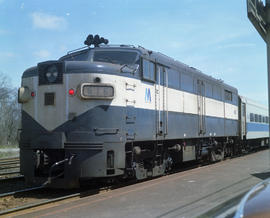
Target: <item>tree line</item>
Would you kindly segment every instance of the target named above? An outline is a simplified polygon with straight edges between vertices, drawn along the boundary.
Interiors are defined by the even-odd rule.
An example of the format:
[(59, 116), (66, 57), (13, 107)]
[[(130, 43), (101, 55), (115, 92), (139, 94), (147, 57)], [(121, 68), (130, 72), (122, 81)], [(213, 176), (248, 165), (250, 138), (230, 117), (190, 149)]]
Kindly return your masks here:
[(18, 129), (20, 128), (20, 105), (18, 104), (17, 97), (17, 88), (12, 87), (10, 83), (9, 78), (2, 73), (0, 71), (0, 146), (3, 145), (18, 145), (17, 137), (18, 133)]

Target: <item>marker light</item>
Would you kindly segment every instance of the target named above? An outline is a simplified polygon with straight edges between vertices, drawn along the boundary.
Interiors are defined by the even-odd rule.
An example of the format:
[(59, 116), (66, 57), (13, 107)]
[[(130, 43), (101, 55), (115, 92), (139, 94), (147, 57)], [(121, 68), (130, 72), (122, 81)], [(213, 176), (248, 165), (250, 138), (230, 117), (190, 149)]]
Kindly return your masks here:
[(75, 93), (74, 89), (71, 88), (71, 90), (70, 88), (68, 92), (70, 96), (73, 96)]

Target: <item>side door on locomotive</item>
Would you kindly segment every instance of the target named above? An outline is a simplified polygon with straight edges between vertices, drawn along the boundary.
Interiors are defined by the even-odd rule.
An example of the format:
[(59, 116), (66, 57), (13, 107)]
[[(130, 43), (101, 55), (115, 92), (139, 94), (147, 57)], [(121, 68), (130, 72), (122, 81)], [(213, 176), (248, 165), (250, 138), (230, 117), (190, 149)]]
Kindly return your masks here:
[(144, 93), (144, 102), (140, 102), (144, 105), (143, 107), (147, 109), (152, 111), (142, 122), (146, 123), (144, 133), (144, 135), (147, 131), (148, 135), (143, 137), (146, 140), (156, 140), (161, 141), (165, 139), (166, 135), (168, 135), (168, 68), (160, 64), (155, 61), (142, 58), (142, 90)]
[(164, 140), (166, 136), (167, 134), (168, 136), (168, 72), (167, 68), (159, 64), (156, 64), (156, 74), (155, 95), (155, 101), (156, 121), (156, 139), (159, 140)]
[(206, 111), (205, 94), (205, 84), (204, 80), (200, 79), (201, 78), (196, 78), (197, 84), (197, 93), (196, 91), (197, 97), (197, 101), (198, 119), (198, 135), (200, 136), (204, 136), (206, 132), (206, 127), (205, 116)]
[(246, 102), (244, 98), (241, 98), (239, 95), (238, 100), (238, 108), (239, 112), (238, 110), (239, 122), (239, 131), (241, 140), (246, 140), (246, 132), (247, 134), (246, 127), (246, 118), (247, 120), (246, 111)]

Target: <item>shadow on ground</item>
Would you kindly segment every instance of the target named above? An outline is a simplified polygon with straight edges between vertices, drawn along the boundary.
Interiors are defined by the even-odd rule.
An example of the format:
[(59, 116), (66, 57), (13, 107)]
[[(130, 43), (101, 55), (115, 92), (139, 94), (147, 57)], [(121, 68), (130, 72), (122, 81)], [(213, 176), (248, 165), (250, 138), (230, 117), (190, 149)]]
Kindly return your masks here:
[(260, 173), (250, 174), (253, 176), (263, 180), (270, 178), (270, 172), (264, 172)]

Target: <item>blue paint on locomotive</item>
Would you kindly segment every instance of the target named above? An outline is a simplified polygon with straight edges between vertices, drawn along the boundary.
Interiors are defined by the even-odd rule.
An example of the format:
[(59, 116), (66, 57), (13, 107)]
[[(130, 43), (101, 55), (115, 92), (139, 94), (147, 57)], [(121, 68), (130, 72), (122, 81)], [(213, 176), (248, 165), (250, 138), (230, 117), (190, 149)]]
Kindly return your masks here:
[(256, 123), (252, 123), (248, 122), (247, 125), (247, 132), (252, 132), (250, 131), (257, 132), (257, 131), (261, 132), (266, 131), (264, 132), (269, 132), (269, 126), (268, 124)]
[[(69, 120), (50, 132), (46, 130), (41, 126), (29, 115), (23, 111), (22, 116), (22, 123), (25, 129), (21, 136), (20, 144), (22, 147), (31, 145), (34, 147), (44, 146), (45, 145), (50, 148), (55, 148), (54, 144), (56, 140), (53, 132), (61, 132), (65, 133), (66, 141), (70, 146), (77, 143), (85, 143), (90, 144), (109, 142), (125, 143), (124, 137), (125, 135), (125, 120), (122, 116), (125, 112), (126, 108), (122, 107), (101, 105), (89, 110), (86, 112), (78, 116), (73, 120)], [(185, 113), (169, 112), (168, 115), (168, 134), (165, 138), (165, 140), (203, 137), (214, 136), (218, 137), (229, 136), (237, 136), (238, 132), (238, 121), (228, 119), (206, 116), (205, 119), (206, 131), (204, 136), (198, 136), (199, 129), (193, 127), (198, 127), (198, 115)], [(155, 136), (156, 134), (156, 112), (157, 111), (137, 108), (134, 112), (134, 116), (136, 117), (136, 122), (134, 125), (134, 130), (136, 133), (135, 141), (147, 141), (156, 140)], [(48, 133), (51, 137), (46, 137), (46, 143), (44, 144), (44, 138), (40, 136)], [(111, 131), (99, 133), (99, 129)], [(119, 140), (122, 135), (123, 139)], [(118, 130), (116, 132), (116, 126)], [(42, 143), (38, 141), (43, 141)]]

